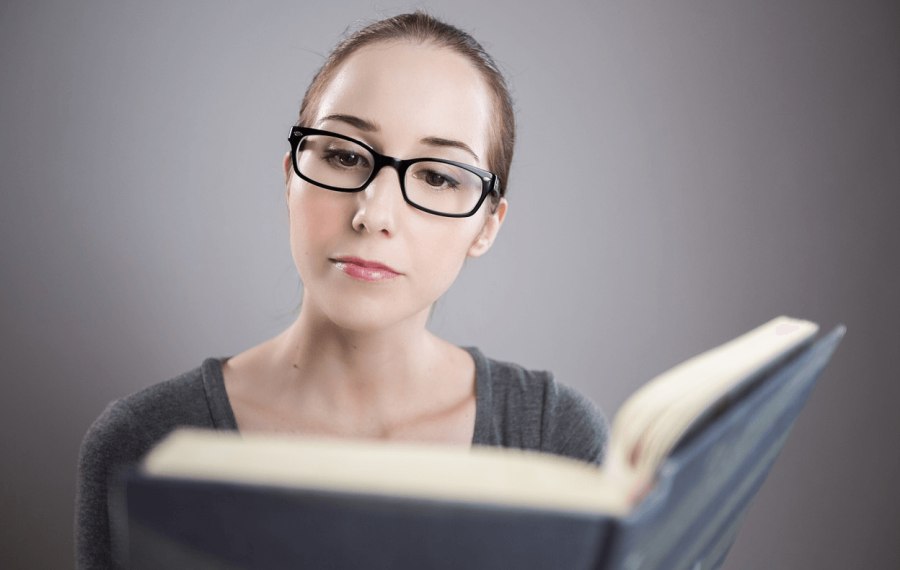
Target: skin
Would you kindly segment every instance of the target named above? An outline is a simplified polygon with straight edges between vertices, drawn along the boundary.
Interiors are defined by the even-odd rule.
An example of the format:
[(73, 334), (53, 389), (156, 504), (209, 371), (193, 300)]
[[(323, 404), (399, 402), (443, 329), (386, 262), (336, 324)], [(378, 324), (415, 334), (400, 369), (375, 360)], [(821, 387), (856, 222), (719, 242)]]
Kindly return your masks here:
[[(453, 283), (467, 258), (479, 257), (491, 249), (508, 207), (503, 199), (493, 213), (488, 200), (473, 217), (457, 219), (440, 217), (417, 210), (404, 202), (395, 169), (384, 167), (364, 192), (340, 193), (319, 188), (296, 177), (288, 154), (283, 158), (292, 256), (305, 287), (299, 318), (283, 333), (228, 360), (223, 368), (228, 395), (241, 431), (286, 431), (312, 434), (471, 445), (475, 415), (475, 366), (468, 353), (430, 333), (425, 327), (431, 306)], [(365, 47), (344, 62), (321, 95), (314, 126), (360, 139), (380, 152), (400, 159), (427, 156), (452, 159), (485, 168), (492, 109), (491, 94), (475, 68), (463, 57), (445, 48), (394, 41)], [(330, 260), (340, 256), (354, 256), (387, 264), (402, 274), (382, 283), (351, 279)], [(461, 142), (474, 153), (434, 143), (434, 138)], [(346, 116), (364, 120), (367, 126)]]

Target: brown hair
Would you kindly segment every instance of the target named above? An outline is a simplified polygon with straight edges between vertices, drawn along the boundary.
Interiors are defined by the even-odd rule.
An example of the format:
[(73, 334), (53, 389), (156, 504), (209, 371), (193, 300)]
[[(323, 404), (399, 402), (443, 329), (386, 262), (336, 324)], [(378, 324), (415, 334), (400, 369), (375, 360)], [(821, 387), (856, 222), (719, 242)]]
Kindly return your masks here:
[(488, 168), (500, 178), (500, 195), (505, 197), (515, 140), (515, 119), (511, 97), (504, 78), (494, 60), (472, 36), (456, 27), (441, 21), (421, 11), (417, 11), (377, 21), (355, 32), (340, 42), (332, 51), (309, 85), (301, 105), (298, 123), (309, 127), (322, 93), (340, 65), (352, 54), (363, 47), (380, 42), (403, 40), (419, 44), (430, 43), (439, 47), (446, 47), (467, 58), (481, 73), (493, 95), (495, 112), (486, 159)]

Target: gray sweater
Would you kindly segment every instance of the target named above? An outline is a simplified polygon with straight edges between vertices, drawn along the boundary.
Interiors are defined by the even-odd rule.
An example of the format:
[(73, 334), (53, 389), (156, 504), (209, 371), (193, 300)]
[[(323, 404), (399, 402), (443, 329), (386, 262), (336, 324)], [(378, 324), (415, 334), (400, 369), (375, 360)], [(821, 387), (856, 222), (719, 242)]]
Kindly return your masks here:
[[(117, 469), (137, 462), (157, 442), (176, 427), (191, 426), (224, 430), (237, 430), (235, 418), (226, 393), (222, 372), (222, 358), (208, 358), (199, 367), (176, 378), (150, 387), (109, 404), (88, 430), (83, 441), (79, 457), (75, 523), (76, 561), (78, 569), (113, 568), (107, 498), (109, 477)], [(528, 370), (517, 365), (487, 358), (477, 348), (467, 347), (476, 364), (476, 413), (473, 445), (499, 446), (544, 451), (599, 464), (602, 460), (607, 438), (606, 422), (598, 409), (589, 399), (553, 378), (549, 372)]]

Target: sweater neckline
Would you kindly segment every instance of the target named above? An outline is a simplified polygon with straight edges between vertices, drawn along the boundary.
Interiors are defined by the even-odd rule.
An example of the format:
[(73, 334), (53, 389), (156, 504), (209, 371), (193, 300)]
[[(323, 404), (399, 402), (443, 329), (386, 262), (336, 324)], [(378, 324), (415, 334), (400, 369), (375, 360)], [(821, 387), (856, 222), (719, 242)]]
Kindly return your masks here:
[[(204, 360), (201, 366), (202, 379), (212, 422), (214, 429), (239, 431), (234, 413), (225, 387), (222, 366), (229, 357), (212, 357)], [(490, 367), (489, 361), (477, 347), (460, 347), (468, 352), (473, 359), (475, 367), (476, 411), (472, 445), (488, 445), (492, 400), (491, 388), (489, 383)]]

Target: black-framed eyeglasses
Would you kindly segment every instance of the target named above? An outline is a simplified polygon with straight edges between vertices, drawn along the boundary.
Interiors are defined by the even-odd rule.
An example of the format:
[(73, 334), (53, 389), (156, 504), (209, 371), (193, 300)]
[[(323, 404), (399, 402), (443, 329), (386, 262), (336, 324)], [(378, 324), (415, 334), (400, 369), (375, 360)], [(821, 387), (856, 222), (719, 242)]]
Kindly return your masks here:
[(358, 192), (365, 189), (384, 166), (392, 166), (398, 174), (402, 195), (408, 204), (422, 211), (441, 216), (461, 218), (473, 215), (480, 207), (488, 195), (499, 198), (500, 181), (498, 176), (486, 170), (459, 162), (438, 158), (418, 158), (402, 160), (381, 154), (362, 142), (337, 133), (316, 129), (294, 126), (289, 137), (293, 167), (296, 174), (304, 180), (322, 188), (340, 192)]

